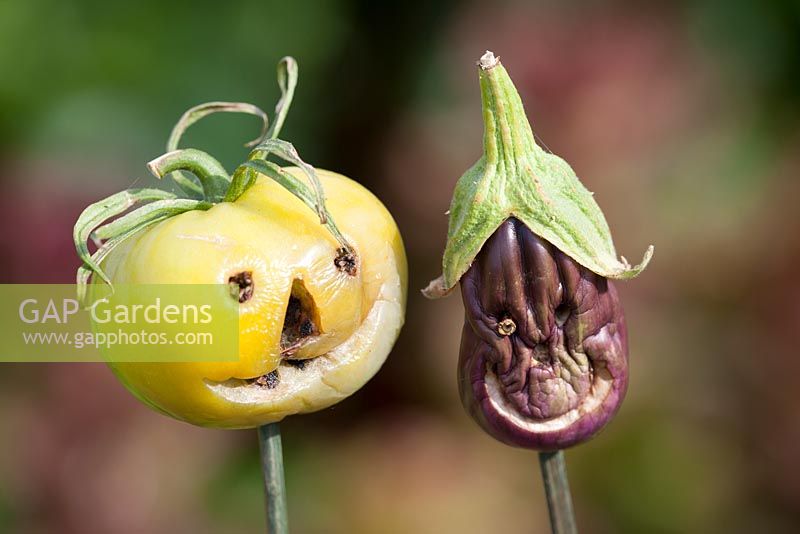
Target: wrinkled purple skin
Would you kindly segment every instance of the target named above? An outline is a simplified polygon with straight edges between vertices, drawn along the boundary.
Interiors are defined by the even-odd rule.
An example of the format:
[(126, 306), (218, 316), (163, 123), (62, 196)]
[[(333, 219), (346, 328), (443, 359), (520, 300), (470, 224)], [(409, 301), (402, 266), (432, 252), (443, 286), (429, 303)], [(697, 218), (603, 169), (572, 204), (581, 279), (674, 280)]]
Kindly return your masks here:
[[(628, 378), (627, 333), (623, 311), (614, 287), (610, 281), (584, 268), (546, 241), (536, 236), (520, 221), (511, 217), (490, 237), (461, 281), (465, 315), (459, 362), (459, 388), (463, 405), (484, 430), (497, 439), (510, 445), (539, 450), (555, 450), (585, 442), (606, 425), (619, 408), (626, 391)], [(498, 333), (498, 323), (507, 317), (514, 321), (517, 330), (506, 337)]]

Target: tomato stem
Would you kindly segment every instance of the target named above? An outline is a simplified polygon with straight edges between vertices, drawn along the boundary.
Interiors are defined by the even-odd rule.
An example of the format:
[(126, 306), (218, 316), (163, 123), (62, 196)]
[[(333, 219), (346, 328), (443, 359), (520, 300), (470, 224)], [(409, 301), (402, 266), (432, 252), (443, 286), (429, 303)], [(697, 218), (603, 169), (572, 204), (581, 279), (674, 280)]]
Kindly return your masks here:
[(267, 533), (272, 534), (288, 534), (288, 518), (281, 439), (279, 423), (272, 423), (261, 426), (257, 429), (259, 442), (261, 466), (263, 475), (266, 501), (267, 525)]

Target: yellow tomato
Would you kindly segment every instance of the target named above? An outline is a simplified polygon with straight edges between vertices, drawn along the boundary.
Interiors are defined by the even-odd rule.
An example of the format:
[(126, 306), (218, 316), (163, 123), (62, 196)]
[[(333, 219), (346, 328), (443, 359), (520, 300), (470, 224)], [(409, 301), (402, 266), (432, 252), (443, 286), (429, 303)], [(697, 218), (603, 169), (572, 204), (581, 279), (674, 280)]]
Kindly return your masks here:
[[(327, 209), (356, 252), (356, 262), (352, 269), (336, 260), (340, 245), (320, 222), (316, 214), (284, 188), (263, 176), (235, 202), (222, 202), (205, 211), (189, 211), (154, 225), (112, 252), (102, 265), (114, 284), (234, 284), (240, 289), (239, 362), (114, 363), (112, 369), (131, 392), (156, 410), (197, 425), (233, 428), (249, 428), (280, 420), (291, 414), (310, 412), (330, 406), (359, 389), (378, 371), (390, 351), (404, 320), (407, 279), (404, 247), (394, 220), (379, 200), (360, 184), (330, 171), (316, 170), (325, 192)], [(284, 169), (303, 181), (301, 170), (291, 167)]]

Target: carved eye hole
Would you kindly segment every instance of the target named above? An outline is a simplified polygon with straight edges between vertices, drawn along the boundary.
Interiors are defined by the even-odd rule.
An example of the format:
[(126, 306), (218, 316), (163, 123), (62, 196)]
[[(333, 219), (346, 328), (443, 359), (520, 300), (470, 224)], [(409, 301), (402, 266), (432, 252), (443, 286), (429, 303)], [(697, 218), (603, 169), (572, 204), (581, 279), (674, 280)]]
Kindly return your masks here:
[(356, 256), (344, 248), (337, 249), (337, 254), (334, 260), (334, 264), (337, 269), (351, 276), (356, 276), (358, 268)]
[(229, 277), (228, 283), (232, 297), (237, 299), (239, 303), (245, 303), (253, 296), (254, 286), (251, 271), (242, 271)]
[(514, 321), (510, 318), (505, 318), (498, 323), (497, 330), (498, 333), (503, 336), (508, 336), (512, 334), (516, 331), (516, 325)]

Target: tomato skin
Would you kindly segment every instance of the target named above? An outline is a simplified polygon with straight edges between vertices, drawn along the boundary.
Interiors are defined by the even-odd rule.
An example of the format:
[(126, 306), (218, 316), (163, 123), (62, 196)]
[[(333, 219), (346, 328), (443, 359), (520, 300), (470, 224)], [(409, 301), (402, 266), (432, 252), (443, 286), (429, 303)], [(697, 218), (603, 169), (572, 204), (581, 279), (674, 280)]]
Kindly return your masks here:
[[(243, 272), (251, 273), (253, 295), (240, 305), (239, 362), (117, 363), (110, 366), (126, 387), (143, 402), (163, 413), (196, 425), (247, 429), (283, 419), (287, 415), (315, 411), (334, 404), (363, 386), (383, 364), (403, 324), (407, 289), (407, 266), (403, 243), (394, 220), (379, 200), (360, 184), (330, 171), (316, 170), (325, 192), (327, 209), (358, 255), (356, 274), (345, 273), (333, 263), (340, 245), (320, 222), (317, 214), (279, 185), (263, 176), (235, 202), (222, 202), (205, 211), (190, 211), (166, 220), (146, 230), (111, 253), (103, 265), (113, 283), (168, 284), (227, 284), (231, 277)], [(320, 332), (292, 356), (307, 361), (304, 369), (286, 364), (281, 355), (281, 335), (293, 284), (301, 284), (312, 299)], [(279, 381), (274, 389), (256, 385), (247, 381), (277, 370)], [(291, 166), (285, 170), (303, 181), (301, 170)]]

